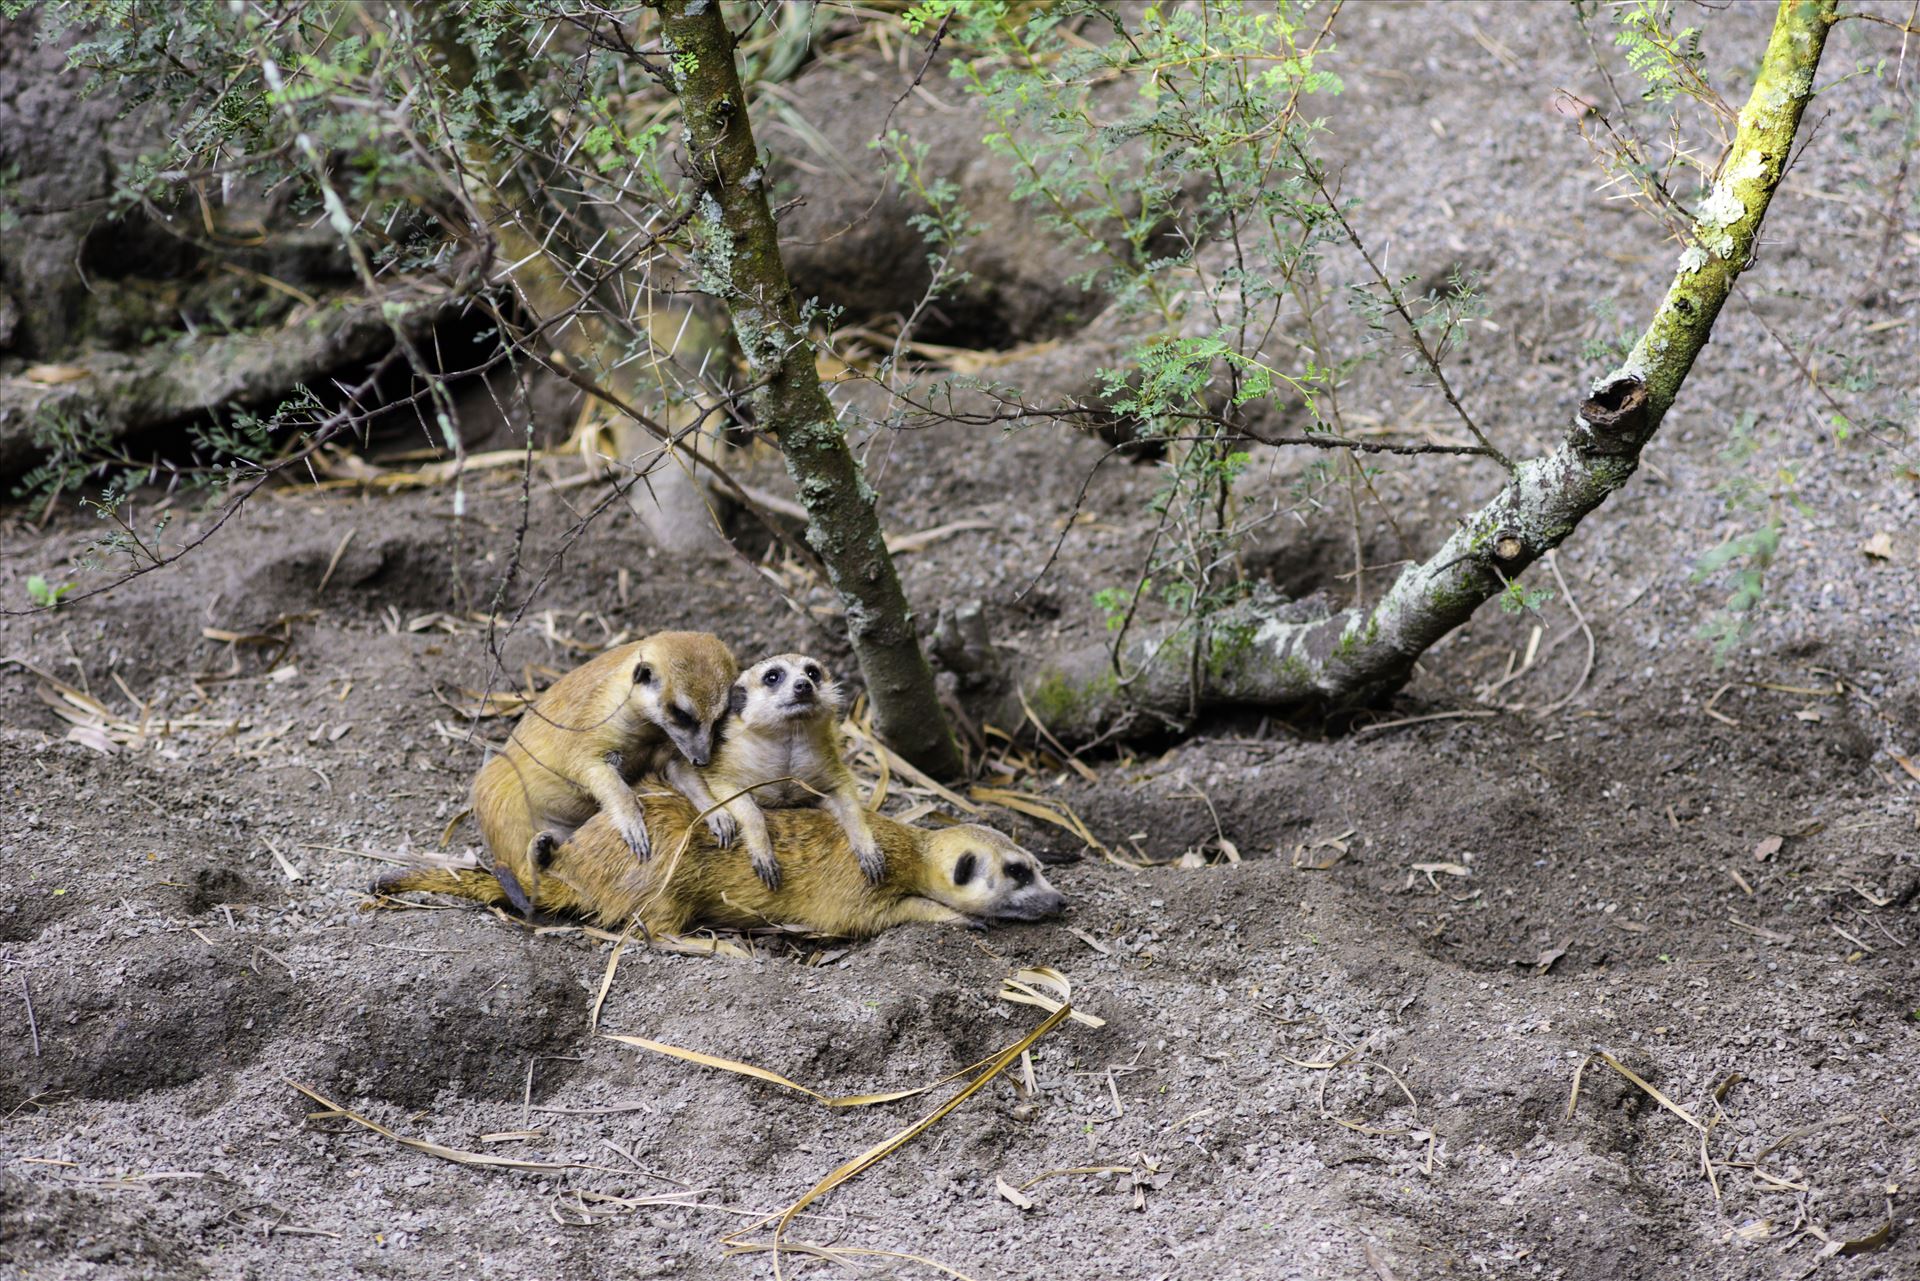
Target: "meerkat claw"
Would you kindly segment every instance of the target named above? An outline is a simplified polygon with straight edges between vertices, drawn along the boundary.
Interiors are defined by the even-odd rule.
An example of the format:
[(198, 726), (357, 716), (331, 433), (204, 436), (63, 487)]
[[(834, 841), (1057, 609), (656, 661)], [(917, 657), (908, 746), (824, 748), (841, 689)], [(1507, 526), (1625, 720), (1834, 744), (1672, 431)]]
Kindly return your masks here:
[(732, 815), (724, 810), (717, 810), (706, 818), (706, 822), (718, 846), (722, 849), (731, 849), (738, 836), (738, 824)]
[(879, 844), (875, 842), (869, 845), (855, 848), (857, 861), (869, 884), (878, 886), (884, 878), (886, 871), (885, 855)]
[(757, 857), (752, 860), (753, 869), (765, 887), (771, 891), (777, 891), (780, 887), (782, 879), (781, 870), (776, 860), (769, 855), (763, 859)]
[(637, 814), (631, 818), (620, 820), (618, 824), (621, 835), (640, 862), (646, 862), (651, 858), (652, 852), (648, 831), (643, 817)]

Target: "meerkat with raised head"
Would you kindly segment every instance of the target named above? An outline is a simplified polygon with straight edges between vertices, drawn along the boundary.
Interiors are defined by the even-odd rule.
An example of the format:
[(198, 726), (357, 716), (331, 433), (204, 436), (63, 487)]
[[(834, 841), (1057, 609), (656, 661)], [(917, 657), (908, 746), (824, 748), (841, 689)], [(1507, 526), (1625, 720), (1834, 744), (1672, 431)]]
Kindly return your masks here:
[(739, 664), (723, 641), (708, 633), (664, 632), (607, 651), (568, 673), (542, 694), (521, 718), (504, 749), (484, 764), (472, 787), (472, 809), (505, 892), (524, 911), (531, 909), (533, 884), (551, 850), (595, 814), (603, 812), (633, 858), (644, 862), (652, 852), (647, 826), (630, 785), (645, 773), (658, 772), (702, 808), (713, 804), (697, 770), (710, 762), (716, 724), (726, 712)]
[[(925, 831), (873, 815), (868, 831), (886, 854), (880, 882), (869, 883), (852, 858), (849, 836), (833, 816), (816, 809), (773, 810), (764, 818), (781, 851), (785, 873), (778, 887), (768, 887), (744, 860), (719, 856), (717, 842), (697, 819), (695, 806), (680, 796), (658, 790), (641, 798), (656, 848), (677, 853), (637, 866), (607, 815), (597, 815), (554, 851), (536, 883), (535, 908), (591, 918), (614, 929), (633, 923), (650, 932), (678, 935), (694, 928), (746, 929), (772, 925), (793, 926), (824, 935), (865, 938), (897, 925), (919, 922), (976, 926), (991, 921), (1038, 921), (1061, 914), (1067, 901), (1048, 881), (1035, 856), (992, 828), (970, 824)], [(499, 881), (484, 871), (417, 868), (389, 875), (374, 886), (376, 893), (437, 892), (499, 906), (509, 900)]]
[(729, 708), (713, 758), (699, 775), (720, 806), (707, 820), (720, 847), (730, 847), (737, 836), (748, 851), (750, 865), (768, 889), (778, 889), (782, 873), (762, 810), (818, 806), (840, 823), (859, 867), (870, 883), (878, 884), (885, 872), (884, 852), (873, 836), (855, 781), (839, 751), (838, 724), (846, 702), (840, 686), (816, 659), (800, 654), (783, 654), (761, 660), (742, 672), (731, 688)]

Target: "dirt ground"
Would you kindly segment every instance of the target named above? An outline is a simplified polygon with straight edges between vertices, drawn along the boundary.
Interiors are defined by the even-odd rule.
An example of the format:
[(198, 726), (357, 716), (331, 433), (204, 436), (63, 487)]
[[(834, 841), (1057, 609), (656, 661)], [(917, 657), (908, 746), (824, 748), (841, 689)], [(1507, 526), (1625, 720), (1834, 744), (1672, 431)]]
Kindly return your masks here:
[[(854, 1251), (873, 1276), (937, 1276), (911, 1254), (975, 1278), (1913, 1278), (1920, 1270), (1920, 498), (1916, 473), (1866, 433), (1836, 442), (1804, 381), (1762, 327), (1848, 345), (1890, 380), (1859, 403), (1912, 424), (1920, 218), (1893, 184), (1902, 137), (1884, 79), (1843, 84), (1770, 215), (1766, 247), (1632, 485), (1578, 532), (1558, 561), (1595, 639), (1592, 674), (1574, 698), (1587, 646), (1564, 592), (1536, 619), (1489, 612), (1438, 647), (1374, 728), (1332, 737), (1308, 717), (1210, 721), (1187, 740), (1092, 757), (1093, 782), (1062, 768), (1019, 771), (1010, 784), (1070, 806), (1120, 861), (998, 810), (993, 819), (1055, 859), (1068, 919), (983, 933), (907, 927), (865, 945), (754, 941), (750, 959), (625, 950), (597, 1026), (753, 1063), (833, 1095), (923, 1085), (1015, 1041), (1043, 1015), (997, 998), (1014, 969), (1052, 966), (1102, 1027), (1065, 1023), (1032, 1051), (1032, 1086), (998, 1079), (902, 1152), (807, 1208), (784, 1239)], [(395, 858), (437, 847), (481, 755), (455, 705), (486, 677), (485, 629), (459, 618), (456, 582), (485, 596), (517, 517), (518, 486), (498, 477), (473, 487), (458, 531), (443, 488), (389, 496), (290, 487), (252, 504), (204, 551), (101, 600), (0, 625), (0, 1006), (0, 1262), (19, 1277), (771, 1276), (766, 1254), (727, 1255), (724, 1243), (945, 1096), (850, 1109), (608, 1040), (588, 1027), (612, 947), (575, 930), (540, 933), (468, 907), (369, 911), (365, 886)], [(1600, 93), (1577, 26), (1560, 6), (1350, 7), (1343, 20), (1333, 144), (1370, 228), (1409, 272), (1482, 264), (1493, 323), (1464, 364), (1464, 392), (1510, 450), (1544, 446), (1601, 367), (1579, 355), (1597, 298), (1643, 317), (1675, 254), (1598, 186), (1585, 146), (1549, 105), (1559, 87)], [(1102, 445), (1039, 430), (885, 436), (870, 457), (892, 530), (989, 520), (900, 560), (918, 609), (984, 601), (996, 643), (1033, 652), (1099, 625), (1088, 598), (1138, 560), (1150, 471), (1103, 468), (1057, 571), (1016, 605)], [(648, 558), (626, 513), (597, 522), (554, 563), (590, 490), (534, 486), (528, 564), (553, 568), (506, 660), (562, 667), (615, 632), (709, 627), (744, 655), (794, 647), (845, 659), (835, 628), (742, 561)], [(1761, 484), (1795, 500), (1754, 637), (1720, 667), (1697, 630), (1726, 592), (1690, 577), (1697, 555), (1727, 535), (1721, 452), (1744, 411), (1755, 413)], [(1345, 590), (1349, 533), (1338, 523), (1265, 535), (1248, 562), (1288, 586)], [(0, 602), (24, 602), (26, 575), (56, 568), (91, 516), (4, 510)], [(1492, 476), (1423, 460), (1384, 481), (1423, 550)], [(85, 690), (149, 739), (114, 751), (74, 741), (38, 694), (45, 675)], [(1444, 427), (1444, 407), (1377, 365), (1346, 396), (1390, 421)], [(1764, 43), (1767, 11), (1699, 11), (1714, 69), (1750, 66)], [(1836, 34), (1828, 79), (1899, 46), (1859, 22)], [(395, 1136), (531, 1163), (532, 1170), (456, 1164)], [(1542, 661), (1482, 699), (1539, 627)], [(296, 1082), (390, 1130), (324, 1119)], [(783, 1253), (785, 1273), (825, 1277), (857, 1265)], [(1365, 531), (1379, 562), (1397, 555), (1385, 526)]]

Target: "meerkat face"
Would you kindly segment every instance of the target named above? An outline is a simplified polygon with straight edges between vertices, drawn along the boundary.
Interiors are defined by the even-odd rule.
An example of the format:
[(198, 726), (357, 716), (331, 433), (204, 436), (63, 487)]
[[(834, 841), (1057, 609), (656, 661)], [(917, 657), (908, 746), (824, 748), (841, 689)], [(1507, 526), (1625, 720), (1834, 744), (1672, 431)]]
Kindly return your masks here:
[(844, 709), (844, 695), (839, 685), (816, 659), (800, 654), (784, 654), (761, 660), (743, 672), (734, 684), (730, 697), (732, 713), (747, 727), (757, 730), (772, 730), (793, 721), (836, 716)]
[(1059, 915), (1067, 901), (1047, 880), (1036, 858), (1003, 834), (979, 825), (962, 825), (932, 833), (926, 844), (932, 884), (926, 894), (949, 907), (979, 918), (1033, 921)]
[(663, 730), (679, 752), (695, 767), (705, 767), (712, 757), (716, 725), (728, 711), (730, 688), (738, 669), (732, 654), (717, 637), (696, 633), (665, 633), (653, 638), (643, 650), (633, 672), (633, 698), (645, 718)]

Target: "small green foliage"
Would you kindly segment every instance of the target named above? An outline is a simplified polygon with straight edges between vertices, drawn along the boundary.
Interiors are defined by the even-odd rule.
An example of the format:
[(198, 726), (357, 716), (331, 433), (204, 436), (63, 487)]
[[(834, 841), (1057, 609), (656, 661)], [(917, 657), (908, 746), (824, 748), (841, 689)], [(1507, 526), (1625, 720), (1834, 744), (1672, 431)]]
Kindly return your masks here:
[(977, 21), (984, 19), (994, 21), (1003, 21), (1008, 7), (1003, 0), (923, 0), (911, 6), (900, 15), (901, 22), (910, 34), (920, 35), (930, 26), (935, 26), (958, 13), (969, 14)]
[(1697, 629), (1700, 636), (1712, 642), (1716, 665), (1724, 663), (1751, 632), (1766, 600), (1767, 574), (1779, 552), (1788, 515), (1806, 512), (1795, 491), (1797, 477), (1790, 467), (1776, 466), (1766, 485), (1752, 475), (1751, 463), (1763, 450), (1756, 431), (1757, 415), (1749, 410), (1737, 419), (1720, 459), (1726, 472), (1717, 489), (1728, 517), (1748, 526), (1697, 557), (1692, 574), (1693, 582), (1717, 581), (1726, 592), (1723, 606)]
[(1636, 338), (1633, 327), (1619, 315), (1617, 301), (1611, 297), (1599, 297), (1590, 302), (1587, 309), (1597, 322), (1598, 333), (1584, 342), (1581, 349), (1581, 357), (1588, 362), (1613, 366), (1625, 361), (1632, 351)]
[(1506, 614), (1539, 613), (1542, 607), (1555, 597), (1551, 588), (1530, 588), (1517, 579), (1507, 581), (1499, 597), (1500, 607)]
[(65, 596), (74, 590), (75, 584), (69, 582), (54, 587), (43, 575), (30, 575), (26, 584), (28, 596), (35, 607), (50, 609), (57, 607)]
[(1122, 628), (1135, 600), (1151, 588), (1151, 579), (1145, 579), (1133, 590), (1111, 587), (1098, 589), (1093, 595), (1094, 603), (1104, 616), (1108, 630), (1117, 632)]
[[(1330, 291), (1319, 279), (1324, 250), (1345, 235), (1312, 159), (1322, 130), (1308, 105), (1342, 87), (1320, 64), (1332, 47), (1319, 10), (1301, 2), (1034, 6), (930, 0), (904, 15), (910, 32), (945, 22), (956, 77), (994, 125), (983, 142), (1014, 172), (1013, 197), (1028, 204), (1080, 263), (1072, 279), (1105, 304), (1156, 323), (1113, 367), (1098, 372), (1104, 410), (1159, 459), (1159, 482), (1145, 504), (1157, 530), (1145, 563), (1129, 585), (1096, 593), (1117, 655), (1143, 606), (1176, 620), (1177, 634), (1222, 643), (1208, 622), (1247, 598), (1250, 587), (1240, 551), (1251, 532), (1282, 514), (1279, 501), (1244, 505), (1239, 484), (1253, 460), (1243, 423), (1282, 412), (1309, 431), (1338, 430), (1327, 397), (1364, 357), (1330, 350), (1327, 327), (1292, 319), (1318, 316)], [(1454, 341), (1472, 307), (1471, 282), (1457, 278), (1422, 311), (1443, 345)], [(1317, 462), (1294, 493), (1297, 506), (1317, 507), (1319, 490), (1344, 478)], [(920, 224), (934, 255), (955, 236), (943, 221)], [(1199, 246), (1233, 246), (1232, 260), (1208, 267)], [(1090, 17), (1100, 36), (1066, 26), (1074, 17)], [(1278, 325), (1304, 342), (1272, 344)], [(1159, 653), (1193, 655), (1190, 644), (1163, 646)], [(921, 193), (938, 215), (939, 191)], [(1192, 678), (1201, 679), (1208, 664), (1194, 660)]]
[(1723, 607), (1699, 627), (1698, 635), (1712, 642), (1716, 664), (1724, 663), (1753, 629), (1755, 612), (1764, 604), (1767, 571), (1779, 549), (1781, 526), (1769, 523), (1725, 541), (1698, 557), (1692, 576), (1695, 582), (1718, 578), (1728, 591)]
[(1664, 107), (1682, 94), (1697, 96), (1705, 84), (1702, 72), (1704, 57), (1700, 49), (1700, 31), (1693, 27), (1674, 28), (1671, 0), (1630, 0), (1616, 8), (1616, 19), (1620, 28), (1614, 39), (1630, 66), (1643, 80), (1642, 98)]

